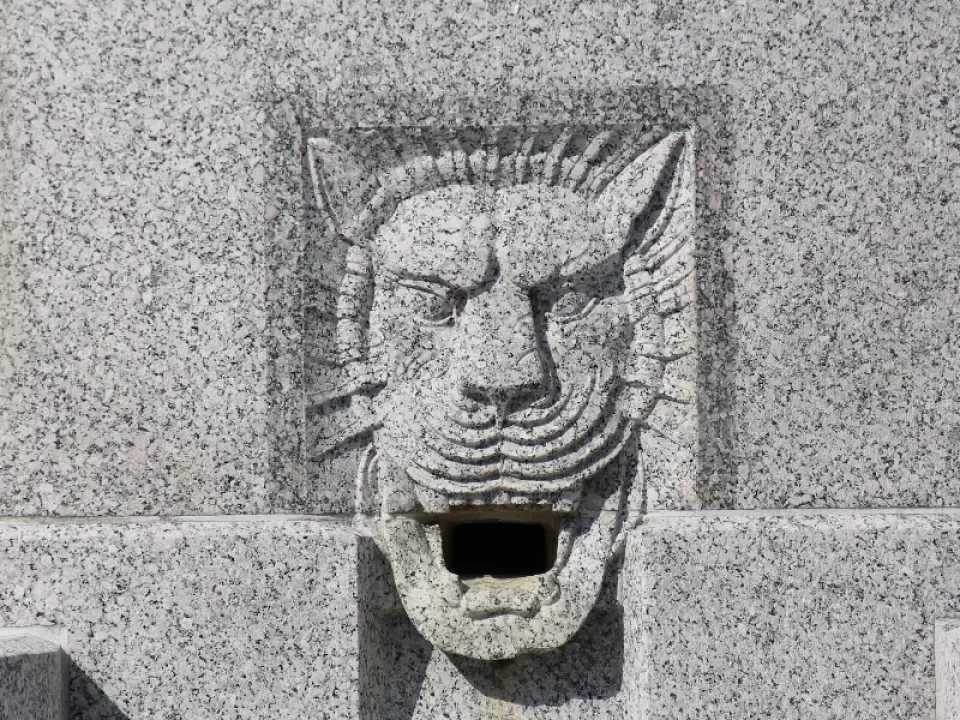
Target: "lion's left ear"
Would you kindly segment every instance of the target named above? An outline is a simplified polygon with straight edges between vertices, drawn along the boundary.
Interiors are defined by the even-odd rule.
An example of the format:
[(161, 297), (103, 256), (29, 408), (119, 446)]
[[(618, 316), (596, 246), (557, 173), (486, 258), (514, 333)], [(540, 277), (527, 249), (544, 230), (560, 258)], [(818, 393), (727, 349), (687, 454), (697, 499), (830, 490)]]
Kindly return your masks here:
[[(670, 191), (671, 181), (677, 171), (688, 137), (686, 132), (677, 132), (668, 136), (635, 159), (611, 181), (595, 200), (595, 206), (602, 221), (608, 238), (616, 243), (625, 244), (631, 239), (631, 231), (635, 222), (647, 215), (662, 214), (666, 194)], [(656, 222), (656, 217), (650, 217), (650, 222)]]
[(336, 232), (354, 244), (362, 244), (362, 238), (356, 236), (355, 229), (358, 217), (375, 186), (374, 174), (365, 167), (360, 159), (330, 139), (317, 137), (308, 140), (308, 159), (318, 206), (324, 209)]

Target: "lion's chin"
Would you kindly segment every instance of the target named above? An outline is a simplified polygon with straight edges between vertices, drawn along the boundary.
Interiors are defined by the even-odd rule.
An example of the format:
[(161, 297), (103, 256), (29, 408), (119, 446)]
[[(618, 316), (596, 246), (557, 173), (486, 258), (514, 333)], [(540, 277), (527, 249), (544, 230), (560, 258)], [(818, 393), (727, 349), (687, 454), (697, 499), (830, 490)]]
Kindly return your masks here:
[(519, 509), (515, 506), (473, 506), (431, 516), (426, 514), (381, 516), (380, 539), (393, 567), (395, 583), (406, 613), (421, 634), (441, 650), (478, 659), (503, 659), (530, 652), (543, 652), (564, 644), (576, 632), (598, 598), (605, 567), (619, 525), (614, 507), (618, 498), (610, 498), (609, 510), (598, 513), (557, 513), (548, 509)]
[(624, 491), (622, 462), (612, 463), (573, 493), (511, 492), (448, 494), (435, 493), (391, 457), (383, 455), (377, 473), (381, 482), (382, 506), (376, 524), (379, 543), (390, 561), (397, 590), (407, 615), (423, 636), (441, 650), (478, 659), (503, 659), (530, 652), (543, 652), (566, 643), (580, 626), (597, 599), (622, 518)]

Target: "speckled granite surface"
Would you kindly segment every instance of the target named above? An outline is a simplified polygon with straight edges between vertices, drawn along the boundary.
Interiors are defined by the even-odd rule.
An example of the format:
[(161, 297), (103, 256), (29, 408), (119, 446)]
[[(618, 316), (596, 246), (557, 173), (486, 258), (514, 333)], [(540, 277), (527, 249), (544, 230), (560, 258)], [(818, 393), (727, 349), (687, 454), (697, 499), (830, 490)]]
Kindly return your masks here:
[(625, 700), (621, 690), (629, 670), (623, 663), (622, 618), (618, 608), (606, 607), (594, 612), (577, 635), (561, 649), (544, 655), (521, 656), (514, 660), (491, 663), (447, 655), (432, 649), (405, 619), (397, 618), (389, 630), (390, 646), (395, 653), (388, 658), (394, 669), (391, 682), (387, 686), (385, 720), (432, 720), (445, 717), (451, 720), (476, 720), (480, 718), (555, 720), (625, 720)]
[[(704, 477), (699, 500), (724, 507), (942, 505), (959, 501), (956, 289), (960, 283), (955, 231), (959, 216), (957, 98), (950, 90), (960, 43), (957, 15), (932, 5), (882, 11), (826, 1), (790, 10), (770, 1), (722, 7), (711, 3), (506, 3), (482, 9), (466, 2), (426, 3), (385, 11), (379, 3), (76, 3), (17, 0), (4, 4), (2, 197), (0, 403), (0, 512), (7, 514), (110, 514), (349, 510), (349, 468), (331, 464), (311, 484), (302, 477), (302, 354), (323, 354), (323, 333), (303, 338), (298, 317), (307, 312), (324, 318), (341, 255), (318, 247), (300, 174), (300, 130), (357, 123), (422, 124), (629, 121), (659, 116), (701, 127), (705, 278), (701, 290)], [(307, 306), (299, 303), (306, 276), (313, 278)]]
[(634, 536), (624, 589), (627, 658), (631, 718), (678, 720), (703, 717), (748, 719), (933, 718), (935, 705), (934, 629), (937, 618), (956, 616), (960, 610), (960, 515), (858, 515), (837, 514), (828, 516), (654, 517)]
[(71, 668), (72, 718), (87, 720), (151, 720), (155, 718), (271, 718), (343, 720), (359, 713), (359, 669), (363, 648), (358, 638), (357, 537), (347, 529), (330, 529), (329, 523), (268, 521), (244, 523), (214, 521), (206, 523), (7, 525), (0, 527), (0, 627), (56, 624), (66, 631)]
[(960, 620), (955, 617), (937, 621), (935, 629), (936, 650), (935, 654), (937, 697), (937, 720), (953, 720), (960, 716)]
[(619, 589), (623, 616), (611, 593), (569, 646), (546, 656), (491, 664), (448, 657), (430, 648), (397, 613), (370, 572), (378, 564), (352, 532), (315, 521), (294, 521), (9, 525), (0, 528), (0, 624), (7, 627), (56, 624), (66, 631), (71, 666), (74, 719), (143, 720), (160, 716), (201, 718), (282, 716), (286, 718), (427, 718), (444, 711), (451, 717), (560, 718), (786, 718), (929, 718), (934, 713), (934, 620), (960, 615), (960, 519), (955, 515), (832, 515), (826, 516), (655, 516), (633, 535)]
[(5, 182), (0, 315), (4, 327), (0, 366), (0, 502), (2, 514), (122, 514), (264, 508), (267, 491), (265, 297), (264, 201), (254, 173), (263, 149), (263, 120), (254, 95), (259, 62), (242, 41), (247, 29), (223, 9), (201, 22), (182, 4), (78, 4), (5, 2), (5, 36), (11, 43), (3, 72), (6, 152), (11, 155), (12, 185)]
[[(954, 514), (654, 516), (636, 533), (621, 584), (623, 619), (611, 612), (571, 641), (582, 655), (472, 669), (431, 651), (395, 611), (382, 610), (367, 572), (378, 561), (347, 527), (312, 521), (143, 522), (142, 515), (353, 512), (357, 459), (348, 453), (308, 462), (306, 397), (329, 380), (335, 291), (346, 259), (314, 205), (305, 147), (320, 129), (362, 125), (436, 126), (659, 122), (698, 130), (699, 477), (694, 495), (651, 502), (651, 508), (960, 507), (960, 341), (958, 225), (960, 16), (942, 3), (892, 7), (819, 0), (797, 8), (766, 0), (727, 6), (704, 1), (429, 3), (223, 1), (219, 3), (7, 0), (0, 16), (0, 516), (65, 516), (63, 523), (0, 525), (0, 626), (62, 624), (69, 636), (75, 719), (247, 717), (401, 719), (432, 716), (516, 718), (925, 718), (934, 715), (934, 621), (960, 615), (960, 523)], [(116, 524), (74, 520), (102, 515), (141, 517)]]
[(66, 720), (66, 709), (64, 705), (63, 668), (64, 659), (59, 646), (48, 641), (25, 635), (24, 636), (0, 638), (0, 718), (7, 720)]
[[(638, 720), (712, 718), (747, 720), (845, 720), (849, 718), (933, 719), (936, 700), (935, 625), (939, 619), (960, 615), (960, 514), (734, 514), (709, 516), (665, 515), (651, 516), (631, 538), (624, 567), (580, 632), (568, 645), (548, 654), (490, 663), (449, 656), (433, 649), (387, 601), (374, 603), (384, 613), (376, 627), (380, 673), (389, 681), (369, 688), (378, 692), (388, 720), (503, 718)], [(941, 638), (941, 653), (949, 650)]]

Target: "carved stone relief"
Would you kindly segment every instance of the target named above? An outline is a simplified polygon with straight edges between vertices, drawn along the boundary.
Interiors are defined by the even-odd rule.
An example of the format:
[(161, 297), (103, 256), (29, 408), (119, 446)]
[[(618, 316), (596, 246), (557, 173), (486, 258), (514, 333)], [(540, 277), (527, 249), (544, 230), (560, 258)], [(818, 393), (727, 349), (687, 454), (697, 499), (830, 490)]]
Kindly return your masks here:
[(388, 558), (405, 612), (425, 638), (444, 651), (479, 659), (499, 659), (560, 647), (578, 630), (597, 599), (608, 563), (646, 507), (645, 436), (672, 437), (670, 427), (694, 425), (694, 145), (692, 132), (650, 132), (630, 126), (611, 128), (504, 128), (485, 130), (381, 130), (334, 132), (310, 139), (309, 155), (318, 201), (350, 247), (337, 305), (338, 380), (310, 404), (324, 408), (315, 454), (358, 440), (367, 444), (357, 481), (357, 513)]

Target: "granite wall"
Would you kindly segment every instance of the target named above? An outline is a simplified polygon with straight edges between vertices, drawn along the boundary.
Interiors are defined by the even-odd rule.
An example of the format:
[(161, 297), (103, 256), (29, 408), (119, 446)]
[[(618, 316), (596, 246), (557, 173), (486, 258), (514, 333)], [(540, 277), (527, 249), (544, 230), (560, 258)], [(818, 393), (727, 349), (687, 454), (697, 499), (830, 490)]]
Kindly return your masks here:
[[(7, 0), (0, 16), (0, 626), (57, 625), (68, 635), (74, 718), (358, 717), (718, 718), (934, 718), (934, 622), (960, 613), (960, 310), (960, 194), (960, 18), (946, 3), (468, 2), (160, 2)], [(333, 303), (345, 256), (314, 204), (304, 142), (321, 127), (518, 124), (663, 122), (699, 132), (699, 453), (702, 466), (696, 494), (653, 503), (597, 613), (565, 656), (477, 668), (431, 651), (398, 613), (382, 562), (351, 525), (356, 452), (318, 459), (311, 450), (308, 400), (330, 373)]]

